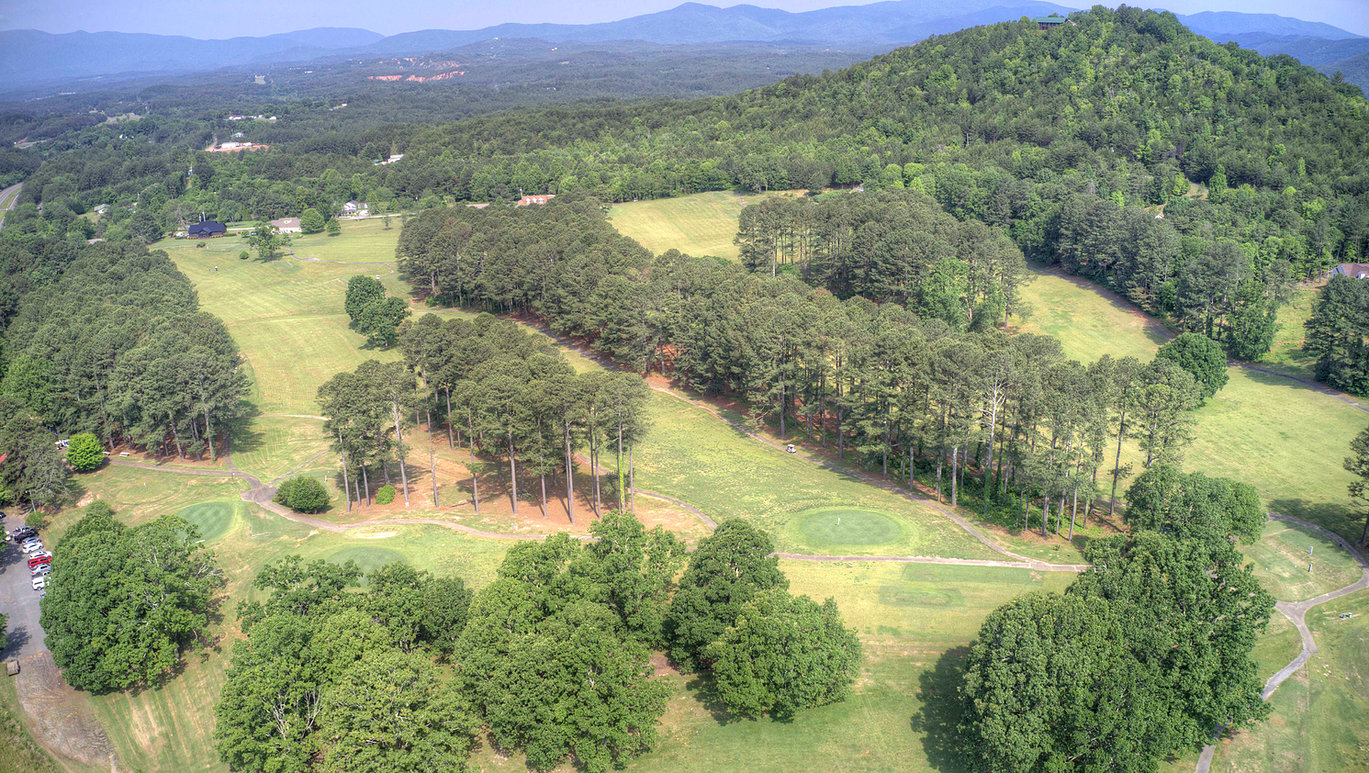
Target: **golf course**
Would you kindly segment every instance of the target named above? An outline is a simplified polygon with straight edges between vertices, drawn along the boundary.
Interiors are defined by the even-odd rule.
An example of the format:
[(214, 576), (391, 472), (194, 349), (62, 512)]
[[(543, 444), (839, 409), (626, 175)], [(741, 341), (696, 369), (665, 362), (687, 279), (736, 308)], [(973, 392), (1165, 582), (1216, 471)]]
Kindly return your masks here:
[[(315, 393), (323, 381), (368, 359), (392, 360), (397, 351), (367, 348), (341, 308), (348, 279), (357, 274), (377, 276), (393, 296), (408, 297), (393, 264), (400, 223), (387, 230), (378, 219), (343, 222), (341, 236), (305, 236), (274, 260), (239, 259), (236, 239), (159, 243), (195, 285), (202, 307), (223, 319), (250, 372), (255, 413), (233, 431), (231, 452), (213, 463), (129, 458), (79, 478), (84, 502), (104, 498), (130, 524), (174, 512), (190, 521), (217, 556), (227, 581), (211, 645), (189, 652), (182, 672), (161, 686), (88, 698), (124, 765), (148, 771), (222, 771), (211, 741), (214, 704), (238, 630), (236, 604), (259, 597), (250, 582), (262, 565), (286, 555), (355, 562), (367, 571), (397, 560), (480, 587), (488, 583), (511, 541), (563, 531), (584, 535), (592, 518), (569, 520), (558, 498), (543, 512), (535, 492), (523, 490), (515, 517), (501, 466), (449, 447), (444, 429), (418, 430), (409, 455), (411, 502), (343, 508), (337, 461), (322, 430)], [(691, 543), (710, 532), (708, 523), (744, 517), (772, 534), (795, 593), (838, 598), (846, 624), (857, 630), (865, 655), (851, 698), (786, 720), (718, 721), (695, 678), (658, 665), (672, 692), (657, 749), (635, 761), (629, 770), (787, 770), (816, 764), (846, 770), (945, 770), (952, 756), (948, 697), (955, 691), (957, 666), (987, 613), (1025, 592), (1061, 590), (1072, 580), (1083, 541), (1118, 529), (1115, 523), (1095, 518), (1080, 526), (1074, 543), (987, 524), (972, 505), (954, 509), (792, 437), (798, 452), (789, 454), (771, 428), (747, 426), (740, 406), (712, 402), (653, 379), (649, 432), (636, 451), (637, 509), (644, 523), (663, 525)], [(1198, 442), (1187, 456), (1191, 467), (1219, 475), (1241, 468), (1275, 509), (1349, 536), (1357, 525), (1345, 493), (1346, 475), (1297, 452), (1297, 448), (1342, 448), (1367, 418), (1353, 405), (1292, 380), (1232, 366), (1229, 386), (1199, 410)], [(1219, 745), (1214, 769), (1246, 769), (1245, 759), (1274, 760), (1269, 770), (1340, 770), (1354, 763), (1361, 732), (1345, 719), (1363, 710), (1365, 615), (1338, 618), (1369, 603), (1362, 591), (1307, 614), (1322, 650), (1274, 694), (1275, 719)], [(1106, 354), (1148, 358), (1168, 334), (1159, 324), (1086, 285), (1041, 272), (1025, 289), (1033, 314), (1013, 322), (1018, 329), (1059, 336), (1069, 356), (1087, 360)], [(1349, 552), (1313, 528), (1271, 521), (1258, 542), (1243, 548), (1261, 582), (1280, 600), (1301, 601), (1356, 581), (1361, 569)], [(711, 250), (728, 257), (740, 205), (734, 193), (618, 205), (610, 215), (615, 226), (653, 249)], [(322, 479), (334, 500), (321, 529), (243, 499), (252, 477), (266, 486), (289, 473)], [(1292, 660), (1301, 645), (1293, 625), (1277, 614), (1255, 652), (1264, 678)], [(523, 761), (483, 746), (472, 760), (480, 770), (524, 770)], [(577, 479), (577, 516), (592, 512), (589, 468), (582, 459)], [(578, 371), (604, 367), (565, 342), (557, 344)], [(54, 538), (82, 514), (71, 508), (53, 520)], [(470, 475), (480, 477), (480, 512), (470, 502)], [(1192, 770), (1194, 758), (1167, 762), (1171, 770)]]

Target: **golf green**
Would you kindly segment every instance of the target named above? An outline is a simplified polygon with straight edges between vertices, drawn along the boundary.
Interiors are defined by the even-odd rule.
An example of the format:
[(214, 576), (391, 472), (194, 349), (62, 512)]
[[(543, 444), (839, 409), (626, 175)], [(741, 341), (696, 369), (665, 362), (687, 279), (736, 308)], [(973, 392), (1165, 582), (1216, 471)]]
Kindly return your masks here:
[(342, 564), (349, 560), (354, 561), (364, 573), (368, 574), (383, 566), (398, 561), (404, 560), (404, 556), (397, 551), (385, 548), (364, 546), (359, 546), (341, 549), (329, 556), (327, 560), (334, 563)]
[(207, 541), (215, 540), (225, 534), (232, 521), (236, 508), (236, 504), (220, 501), (214, 501), (192, 505), (181, 510), (178, 515), (197, 528), (201, 539)]
[(813, 547), (824, 547), (834, 545), (876, 545), (895, 541), (900, 537), (901, 528), (896, 521), (878, 512), (855, 509), (823, 509), (813, 511), (801, 516), (799, 529), (805, 541)]

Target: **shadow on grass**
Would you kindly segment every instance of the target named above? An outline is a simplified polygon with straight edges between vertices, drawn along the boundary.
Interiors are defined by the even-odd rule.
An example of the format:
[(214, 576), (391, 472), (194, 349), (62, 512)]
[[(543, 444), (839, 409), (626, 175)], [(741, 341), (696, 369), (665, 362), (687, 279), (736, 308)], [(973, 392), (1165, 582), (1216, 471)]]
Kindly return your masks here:
[[(1269, 506), (1274, 513), (1290, 516), (1311, 522), (1336, 533), (1353, 545), (1357, 544), (1364, 528), (1365, 513), (1352, 511), (1343, 506), (1328, 502), (1313, 502), (1300, 498), (1283, 498), (1270, 501)], [(1294, 525), (1283, 522), (1290, 527)]]
[(923, 672), (919, 678), (919, 698), (923, 708), (910, 719), (911, 730), (921, 736), (924, 751), (933, 768), (939, 771), (966, 771), (979, 769), (971, 752), (971, 745), (960, 728), (965, 709), (957, 691), (962, 681), (963, 663), (969, 652), (969, 646), (960, 646), (944, 652), (931, 670)]

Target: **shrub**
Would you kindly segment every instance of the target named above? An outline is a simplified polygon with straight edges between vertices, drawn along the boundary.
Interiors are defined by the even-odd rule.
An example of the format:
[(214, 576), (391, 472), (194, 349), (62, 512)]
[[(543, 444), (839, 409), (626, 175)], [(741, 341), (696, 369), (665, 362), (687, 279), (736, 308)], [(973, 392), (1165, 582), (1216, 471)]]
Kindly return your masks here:
[(244, 250), (239, 253), (238, 258), (241, 260), (247, 260), (250, 256), (248, 252)]
[(328, 509), (329, 497), (323, 484), (317, 479), (306, 476), (297, 476), (287, 480), (278, 488), (274, 501), (301, 513), (318, 513)]
[(391, 504), (394, 500), (396, 495), (396, 491), (393, 485), (387, 484), (378, 489), (375, 498), (376, 503), (382, 505)]
[(46, 517), (42, 511), (34, 510), (29, 513), (25, 519), (25, 525), (31, 528), (38, 530), (45, 529), (48, 524)]
[(92, 471), (100, 467), (105, 459), (103, 447), (93, 433), (78, 433), (70, 438), (67, 450), (66, 459), (73, 469), (79, 472), (87, 472)]

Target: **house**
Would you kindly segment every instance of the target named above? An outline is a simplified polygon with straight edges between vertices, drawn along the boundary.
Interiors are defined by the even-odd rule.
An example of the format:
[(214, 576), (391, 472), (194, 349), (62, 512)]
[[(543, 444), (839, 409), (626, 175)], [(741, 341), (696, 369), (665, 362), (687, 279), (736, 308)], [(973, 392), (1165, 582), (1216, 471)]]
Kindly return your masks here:
[(206, 238), (224, 235), (227, 229), (222, 223), (215, 221), (203, 221), (192, 225), (187, 230), (187, 236), (194, 238)]
[(342, 216), (359, 216), (365, 214), (368, 210), (368, 206), (366, 202), (350, 201), (343, 205), (342, 212)]
[(300, 217), (285, 217), (276, 219), (270, 221), (271, 225), (277, 228), (280, 233), (301, 233)]
[(93, 212), (98, 215), (103, 215), (107, 213), (110, 208), (108, 204), (99, 204), (93, 208)]
[(386, 165), (395, 163), (401, 160), (404, 156), (404, 154), (395, 154), (387, 158), (389, 159), (383, 160), (377, 159), (373, 160), (373, 165)]
[(518, 200), (517, 206), (539, 205), (544, 204), (555, 198), (555, 194), (545, 194), (541, 195), (525, 195)]
[(1333, 274), (1343, 275), (1358, 279), (1364, 279), (1369, 278), (1369, 263), (1343, 263), (1336, 266), (1333, 270)]
[(234, 132), (231, 136), (235, 139), (243, 138), (245, 136), (245, 132), (240, 131)]
[(1058, 16), (1049, 16), (1045, 17), (1038, 17), (1032, 20), (1038, 24), (1038, 29), (1042, 30), (1051, 29), (1067, 22), (1066, 18)]

